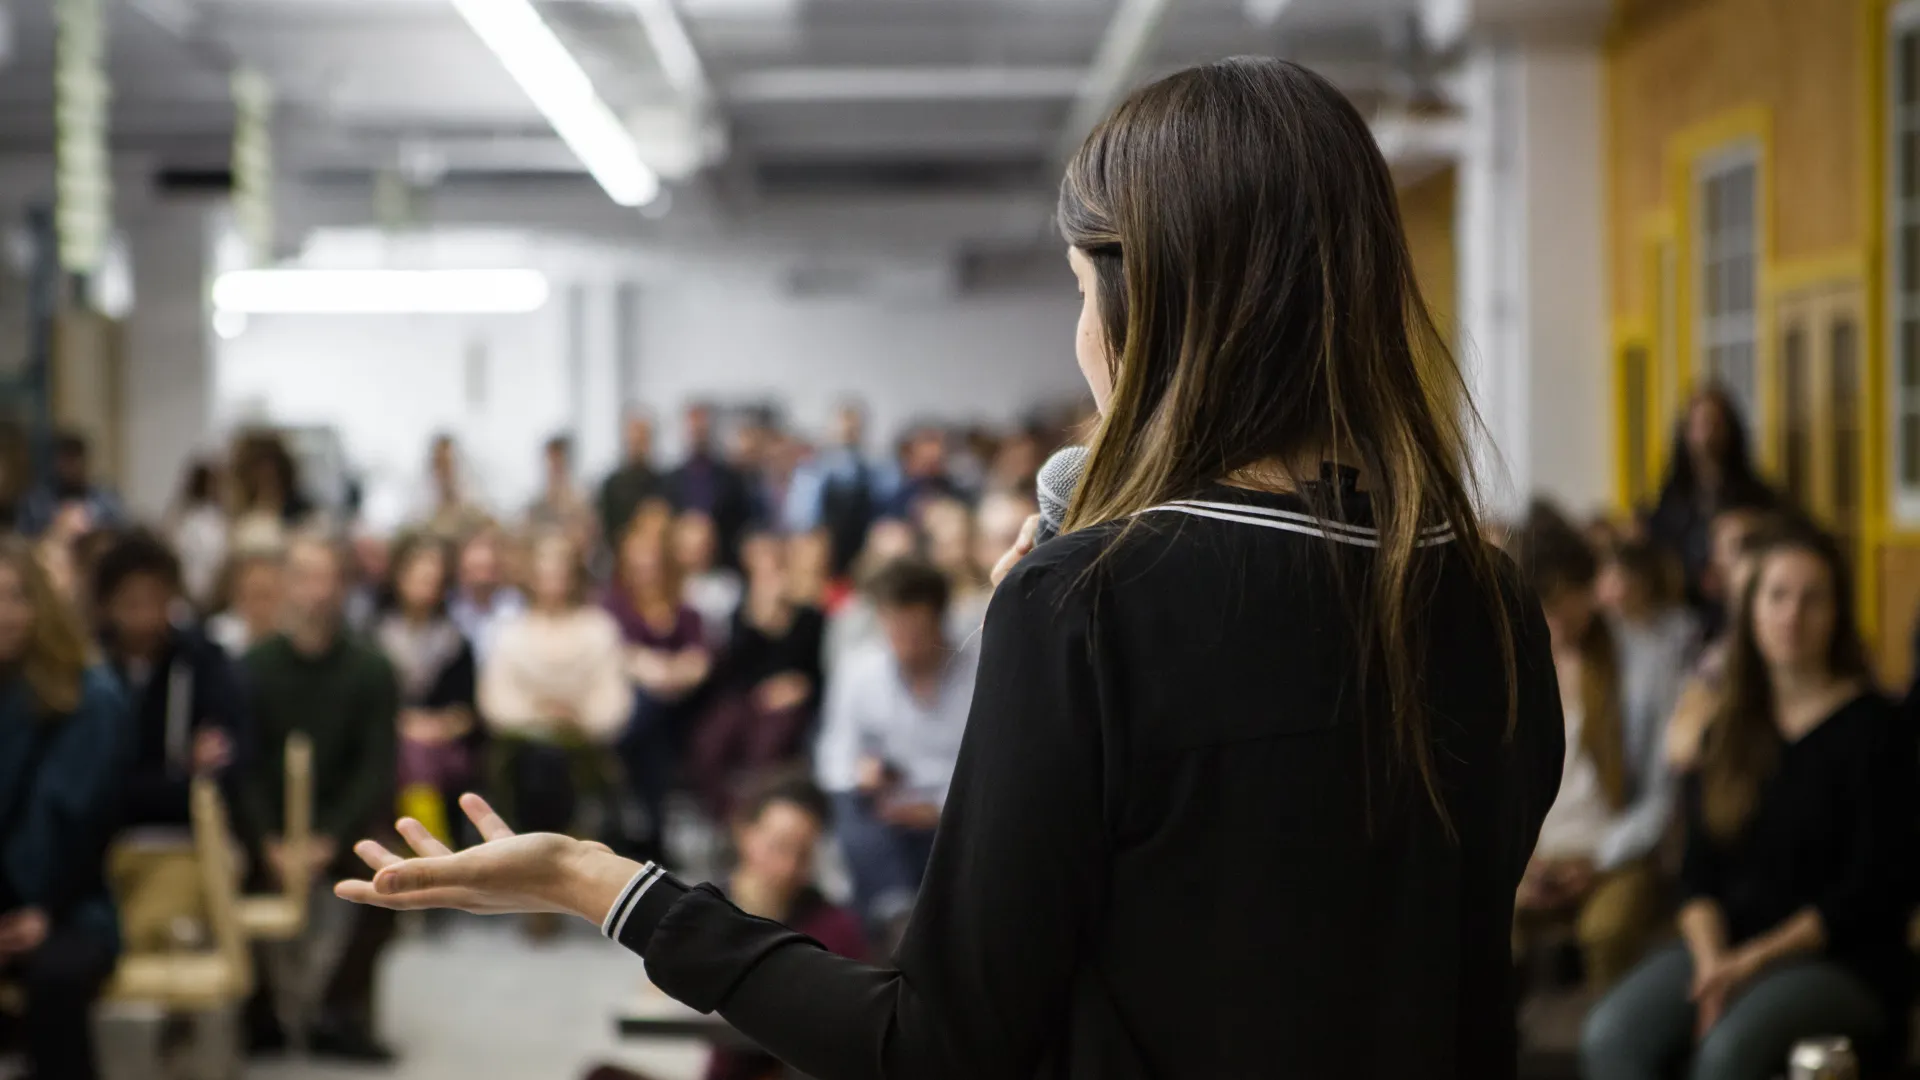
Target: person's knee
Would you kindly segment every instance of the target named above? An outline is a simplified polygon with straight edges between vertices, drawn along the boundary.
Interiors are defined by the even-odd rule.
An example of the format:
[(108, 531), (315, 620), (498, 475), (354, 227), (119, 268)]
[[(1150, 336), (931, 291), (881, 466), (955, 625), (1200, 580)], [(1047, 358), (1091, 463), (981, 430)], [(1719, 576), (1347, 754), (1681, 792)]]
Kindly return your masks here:
[(1763, 1080), (1786, 1067), (1785, 1047), (1774, 1047), (1780, 1041), (1743, 1026), (1721, 1022), (1699, 1043), (1693, 1058), (1690, 1080)]
[(1585, 1017), (1580, 1035), (1579, 1052), (1582, 1076), (1597, 1079), (1619, 1075), (1623, 1065), (1638, 1060), (1633, 1034), (1625, 1017), (1626, 1010), (1615, 995), (1601, 1000)]

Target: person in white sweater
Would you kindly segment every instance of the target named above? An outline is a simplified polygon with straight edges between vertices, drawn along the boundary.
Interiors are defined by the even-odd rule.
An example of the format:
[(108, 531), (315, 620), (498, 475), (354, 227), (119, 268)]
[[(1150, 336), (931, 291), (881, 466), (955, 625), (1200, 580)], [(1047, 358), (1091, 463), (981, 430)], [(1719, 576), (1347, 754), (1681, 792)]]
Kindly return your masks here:
[(494, 742), (493, 788), (513, 806), (512, 818), (532, 831), (567, 831), (581, 787), (599, 787), (609, 746), (621, 732), (633, 709), (632, 691), (626, 677), (620, 633), (615, 621), (600, 607), (585, 602), (586, 580), (580, 552), (569, 537), (556, 532), (540, 536), (532, 546), (529, 610), (501, 625), (482, 667), (477, 703)]

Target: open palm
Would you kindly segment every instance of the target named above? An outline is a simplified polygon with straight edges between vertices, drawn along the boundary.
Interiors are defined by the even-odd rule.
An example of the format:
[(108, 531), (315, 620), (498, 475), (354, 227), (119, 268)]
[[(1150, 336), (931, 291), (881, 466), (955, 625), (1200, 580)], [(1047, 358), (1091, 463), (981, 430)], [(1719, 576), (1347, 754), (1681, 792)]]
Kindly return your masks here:
[(397, 829), (419, 858), (404, 858), (372, 839), (361, 841), (353, 850), (376, 873), (371, 881), (344, 881), (335, 886), (336, 895), (353, 902), (399, 910), (444, 908), (484, 914), (575, 911), (568, 895), (569, 870), (584, 857), (610, 854), (605, 846), (550, 833), (516, 834), (480, 795), (466, 794), (459, 802), (479, 831), (484, 842), (456, 854), (410, 817), (398, 821)]

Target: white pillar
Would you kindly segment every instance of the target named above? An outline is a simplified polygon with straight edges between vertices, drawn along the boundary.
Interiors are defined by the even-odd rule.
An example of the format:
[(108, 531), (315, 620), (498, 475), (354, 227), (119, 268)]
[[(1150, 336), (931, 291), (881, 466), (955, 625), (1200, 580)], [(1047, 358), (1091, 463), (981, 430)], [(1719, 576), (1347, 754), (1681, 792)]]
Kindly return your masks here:
[(134, 307), (127, 320), (123, 416), (125, 459), (125, 496), (136, 515), (151, 519), (164, 512), (174, 495), (186, 462), (213, 447), (213, 343), (208, 307), (209, 279), (213, 268), (215, 207), (205, 200), (156, 201), (143, 206), (127, 228), (134, 280)]
[(1561, 40), (1539, 44), (1496, 42), (1480, 45), (1462, 77), (1469, 131), (1460, 168), (1457, 223), (1463, 361), (1492, 444), (1484, 447), (1493, 512), (1510, 514), (1538, 493), (1581, 515), (1606, 504), (1612, 489), (1613, 399), (1606, 291), (1604, 116), (1604, 60), (1598, 45), (1570, 45)]

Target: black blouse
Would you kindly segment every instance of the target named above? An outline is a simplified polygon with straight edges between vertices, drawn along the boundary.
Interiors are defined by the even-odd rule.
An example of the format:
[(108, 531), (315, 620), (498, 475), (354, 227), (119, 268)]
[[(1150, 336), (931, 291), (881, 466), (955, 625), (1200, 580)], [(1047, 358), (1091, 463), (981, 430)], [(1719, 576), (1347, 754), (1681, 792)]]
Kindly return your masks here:
[(1713, 899), (1723, 911), (1732, 945), (1760, 936), (1809, 906), (1819, 910), (1828, 940), (1828, 954), (1886, 995), (1903, 996), (1906, 968), (1905, 932), (1913, 897), (1911, 878), (1920, 850), (1914, 839), (1920, 813), (1916, 806), (1916, 747), (1895, 707), (1875, 693), (1865, 693), (1842, 706), (1819, 725), (1782, 749), (1777, 770), (1761, 787), (1758, 802), (1742, 834), (1729, 844), (1716, 841), (1705, 829), (1699, 777), (1689, 777), (1685, 788), (1686, 844), (1681, 880), (1687, 899)]
[(645, 958), (650, 978), (684, 1003), (718, 1012), (760, 1045), (819, 1080), (891, 1077), (984, 1078), (1305, 1077), (1502, 1080), (1516, 1071), (1510, 933), (1514, 894), (1562, 772), (1564, 731), (1547, 633), (1536, 602), (1514, 583), (1503, 598), (1518, 646), (1519, 728), (1508, 733), (1508, 680), (1487, 604), (1450, 539), (1434, 536), (1437, 570), (1417, 633), (1401, 645), (1425, 649), (1423, 695), (1437, 719), (1432, 750), (1454, 837), (1389, 752), (1379, 693), (1363, 693), (1352, 631), (1352, 600), (1328, 572), (1341, 559), (1358, 589), (1377, 540), (1358, 505), (1324, 532), (1295, 499), (1222, 488), (1137, 518), (1132, 534), (1116, 545), (1117, 526), (1084, 530), (1042, 545), (999, 586), (986, 619), (975, 702), (919, 904), (892, 965), (878, 967), (835, 957), (800, 935), (737, 911), (717, 892), (644, 870), (615, 905), (606, 929)]
[(825, 632), (824, 617), (818, 608), (808, 605), (795, 607), (784, 635), (773, 636), (749, 621), (744, 601), (734, 619), (727, 650), (715, 672), (714, 683), (722, 692), (749, 692), (762, 681), (775, 675), (794, 673), (806, 675), (812, 683), (813, 694), (806, 706), (811, 710), (818, 701), (822, 677), (822, 650)]

